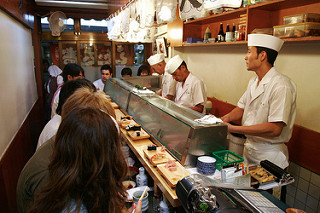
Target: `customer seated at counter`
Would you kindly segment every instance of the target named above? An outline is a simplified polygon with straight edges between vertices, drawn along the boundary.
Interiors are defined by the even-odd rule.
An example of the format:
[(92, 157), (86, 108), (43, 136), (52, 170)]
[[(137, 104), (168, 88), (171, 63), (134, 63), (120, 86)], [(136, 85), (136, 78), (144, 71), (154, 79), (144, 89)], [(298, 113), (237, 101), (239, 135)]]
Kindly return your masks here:
[[(63, 69), (62, 75), (63, 79), (63, 82), (66, 83), (67, 81), (76, 79), (80, 78), (84, 78), (84, 71), (82, 67), (74, 63), (68, 63)], [(63, 83), (59, 85), (59, 86), (53, 97), (51, 104), (51, 119), (56, 113), (56, 109), (58, 105), (59, 101), (59, 94)]]
[(131, 68), (127, 67), (126, 67), (122, 69), (121, 73), (122, 77), (132, 77), (132, 72)]
[(59, 102), (56, 111), (57, 115), (56, 113), (47, 124), (46, 124), (41, 133), (38, 140), (37, 149), (57, 133), (57, 131), (61, 122), (61, 115), (62, 107), (65, 102), (77, 89), (82, 88), (87, 88), (91, 90), (89, 91), (95, 92), (96, 90), (95, 86), (88, 80), (86, 79), (77, 79), (75, 80), (67, 81), (62, 87), (59, 96)]
[(150, 70), (148, 66), (143, 64), (144, 65), (141, 65), (138, 69), (137, 76), (149, 76), (150, 74)]
[(177, 81), (175, 102), (179, 104), (192, 109), (198, 112), (205, 114), (206, 110), (205, 105), (206, 101), (207, 101), (206, 86), (202, 80), (193, 74), (188, 70), (186, 63), (178, 54), (169, 60), (165, 68), (166, 72), (172, 75), (173, 79)]
[[(52, 159), (48, 167), (48, 178), (46, 183), (40, 191), (35, 194), (35, 199), (29, 210), (30, 213), (47, 212), (122, 212), (126, 210), (125, 201), (127, 193), (125, 188), (121, 182), (125, 180), (127, 169), (127, 165), (122, 152), (119, 132), (114, 118), (100, 109), (95, 107), (77, 107), (64, 117), (59, 128), (53, 147)], [(141, 200), (136, 208), (135, 212), (141, 212)]]
[[(18, 208), (20, 213), (26, 212), (29, 206), (33, 201), (34, 194), (46, 183), (48, 175), (48, 166), (52, 155), (54, 144), (55, 144), (54, 137), (52, 137), (40, 147), (28, 161), (20, 174), (17, 186), (17, 200)], [(62, 106), (61, 117), (62, 122), (66, 116), (77, 107), (90, 107), (99, 109), (112, 116), (115, 117), (115, 112), (109, 101), (107, 97), (104, 93), (100, 92), (95, 92), (87, 88), (80, 88), (72, 94)], [(70, 127), (72, 131), (73, 127)]]
[(107, 79), (111, 78), (113, 73), (111, 66), (110, 66), (106, 64), (104, 65), (102, 65), (100, 69), (101, 78), (93, 82), (94, 85), (96, 86), (97, 90), (103, 91), (104, 89), (105, 84)]
[(164, 60), (164, 55), (162, 54), (156, 54), (151, 56), (147, 59), (152, 71), (160, 75), (162, 75), (161, 90), (159, 94), (161, 96), (170, 100), (174, 101), (175, 96), (176, 92), (176, 82), (169, 73), (165, 72), (166, 63)]

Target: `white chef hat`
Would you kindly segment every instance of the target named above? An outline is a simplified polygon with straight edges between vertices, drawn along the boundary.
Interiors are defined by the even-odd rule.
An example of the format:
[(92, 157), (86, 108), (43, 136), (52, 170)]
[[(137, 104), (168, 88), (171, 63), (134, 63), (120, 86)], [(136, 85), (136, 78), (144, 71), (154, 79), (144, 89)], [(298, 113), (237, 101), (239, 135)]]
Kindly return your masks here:
[(48, 73), (49, 71), (50, 76), (55, 77), (56, 77), (62, 73), (62, 71), (59, 67), (55, 65), (51, 65), (48, 69)]
[(183, 61), (183, 59), (178, 55), (175, 56), (169, 60), (167, 64), (166, 63), (165, 71), (169, 73), (170, 74), (174, 73), (182, 63)]
[(150, 56), (147, 60), (150, 65), (151, 66), (152, 66), (161, 62), (164, 61), (164, 55), (162, 54), (157, 54)]
[(270, 35), (264, 34), (249, 34), (248, 37), (248, 46), (256, 46), (268, 48), (276, 51), (279, 52), (284, 42), (284, 41), (276, 37)]

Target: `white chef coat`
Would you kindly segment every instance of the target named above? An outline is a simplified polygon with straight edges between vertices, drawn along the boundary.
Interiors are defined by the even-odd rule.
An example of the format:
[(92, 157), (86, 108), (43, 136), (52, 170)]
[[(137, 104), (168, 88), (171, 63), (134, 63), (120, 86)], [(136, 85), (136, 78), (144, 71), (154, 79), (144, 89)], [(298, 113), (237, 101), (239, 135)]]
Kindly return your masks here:
[(61, 116), (57, 114), (55, 114), (51, 120), (46, 124), (41, 133), (38, 140), (37, 149), (42, 145), (56, 134), (61, 122)]
[(170, 95), (175, 96), (176, 94), (176, 87), (177, 81), (174, 80), (172, 76), (172, 75), (165, 71), (162, 77), (162, 87), (161, 85), (162, 91), (162, 97), (167, 97), (165, 96)]
[(283, 143), (288, 142), (291, 137), (296, 111), (296, 86), (294, 82), (287, 77), (277, 72), (273, 66), (263, 78), (258, 86), (258, 76), (251, 78), (246, 91), (238, 102), (238, 107), (244, 110), (242, 121), (242, 126), (247, 126), (272, 122), (284, 122), (285, 125), (280, 135), (276, 137), (263, 137), (247, 135), (247, 139), (245, 143), (244, 154), (245, 161), (250, 164), (259, 164), (261, 160), (268, 160), (283, 168), (288, 167), (288, 153), (287, 148)]
[(104, 91), (104, 87), (105, 85), (102, 81), (102, 79), (99, 79), (93, 82), (93, 83), (95, 86), (97, 90)]
[(206, 88), (206, 86), (203, 81), (191, 73), (190, 73), (186, 79), (184, 84), (182, 87), (182, 82), (178, 82), (176, 86), (176, 95), (175, 102), (189, 108), (191, 108), (201, 103), (204, 107), (204, 109), (203, 113), (205, 113), (205, 104), (207, 99)]

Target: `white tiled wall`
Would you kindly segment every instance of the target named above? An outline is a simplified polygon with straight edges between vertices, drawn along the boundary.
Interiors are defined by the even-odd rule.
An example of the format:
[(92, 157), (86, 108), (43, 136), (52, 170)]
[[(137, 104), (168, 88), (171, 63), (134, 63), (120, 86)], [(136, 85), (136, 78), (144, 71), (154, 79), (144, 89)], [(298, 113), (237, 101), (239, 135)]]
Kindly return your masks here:
[(295, 180), (293, 184), (288, 185), (287, 189), (287, 193), (286, 200), (288, 206), (293, 207), (304, 210), (308, 213), (320, 213), (320, 175), (317, 174), (298, 165), (290, 161), (289, 169), (289, 173), (293, 175)]

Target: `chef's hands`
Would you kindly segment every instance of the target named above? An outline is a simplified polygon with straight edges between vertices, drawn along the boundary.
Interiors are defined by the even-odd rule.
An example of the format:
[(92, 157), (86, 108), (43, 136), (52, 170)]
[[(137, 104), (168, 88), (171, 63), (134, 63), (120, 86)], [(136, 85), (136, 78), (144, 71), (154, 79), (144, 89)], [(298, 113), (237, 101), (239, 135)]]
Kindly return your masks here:
[(139, 200), (136, 205), (136, 203), (132, 203), (134, 204), (131, 206), (132, 207), (128, 209), (128, 213), (134, 213), (132, 212), (137, 213), (142, 213), (141, 209), (142, 207), (142, 200)]
[(224, 123), (229, 123), (230, 122), (230, 118), (229, 114), (227, 114), (223, 116), (220, 118)]

